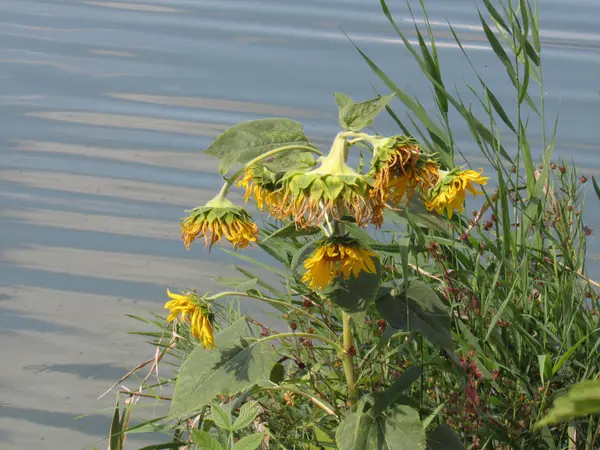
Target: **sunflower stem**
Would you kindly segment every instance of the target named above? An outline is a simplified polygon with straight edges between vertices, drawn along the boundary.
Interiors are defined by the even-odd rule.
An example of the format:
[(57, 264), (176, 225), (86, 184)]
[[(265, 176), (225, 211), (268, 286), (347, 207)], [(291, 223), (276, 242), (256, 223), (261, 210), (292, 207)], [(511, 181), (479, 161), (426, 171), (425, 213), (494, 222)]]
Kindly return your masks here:
[(348, 400), (351, 405), (355, 404), (358, 399), (358, 391), (356, 385), (356, 377), (354, 365), (354, 359), (353, 355), (355, 352), (353, 344), (353, 338), (351, 324), (351, 316), (343, 310), (342, 314), (343, 336), (343, 350), (342, 361), (348, 389)]
[(257, 163), (276, 154), (287, 151), (294, 150), (302, 150), (309, 151), (320, 156), (324, 154), (317, 149), (311, 146), (299, 145), (288, 145), (271, 150), (258, 156), (247, 163), (244, 168), (248, 168)]

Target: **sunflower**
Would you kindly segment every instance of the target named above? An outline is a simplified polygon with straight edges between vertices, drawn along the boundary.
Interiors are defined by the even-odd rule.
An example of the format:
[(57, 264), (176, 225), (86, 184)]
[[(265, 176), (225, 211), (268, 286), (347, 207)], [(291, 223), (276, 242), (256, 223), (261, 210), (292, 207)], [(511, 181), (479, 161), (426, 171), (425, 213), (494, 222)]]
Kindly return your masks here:
[(347, 280), (350, 276), (358, 277), (361, 272), (372, 273), (376, 273), (377, 270), (374, 258), (378, 258), (376, 253), (361, 246), (360, 242), (348, 237), (339, 238), (341, 237), (334, 238), (330, 237), (323, 241), (313, 254), (305, 260), (304, 265), (306, 271), (302, 279), (312, 289), (323, 289), (332, 283), (337, 276)]
[(219, 195), (202, 207), (197, 207), (187, 212), (191, 213), (181, 222), (182, 232), (182, 238), (188, 251), (191, 244), (199, 234), (204, 237), (206, 245), (211, 249), (216, 242), (224, 238), (233, 244), (235, 250), (246, 247), (252, 242), (256, 242), (258, 234), (258, 226), (253, 222), (249, 213)]
[(469, 191), (475, 196), (483, 193), (474, 187), (475, 184), (486, 185), (489, 178), (481, 176), (482, 168), (479, 172), (472, 170), (463, 170), (460, 168), (456, 168), (448, 172), (446, 172), (439, 181), (430, 191), (425, 204), (429, 211), (435, 210), (441, 215), (445, 210), (451, 219), (454, 210), (464, 213), (464, 204), (466, 197), (466, 192)]
[(417, 188), (424, 194), (439, 181), (438, 165), (431, 156), (422, 152), (419, 148), (417, 141), (412, 138), (403, 136), (396, 136), (389, 138), (383, 138), (373, 141), (374, 149), (369, 175), (375, 179), (374, 185), (369, 194), (379, 200), (379, 204), (384, 205), (389, 202), (396, 207), (404, 198), (410, 199), (414, 194)]
[(192, 335), (199, 339), (200, 343), (204, 348), (211, 349), (215, 347), (214, 338), (214, 332), (211, 321), (209, 310), (207, 305), (201, 304), (196, 294), (191, 292), (186, 294), (173, 294), (167, 288), (167, 294), (170, 299), (165, 305), (165, 309), (169, 309), (169, 315), (166, 322), (171, 322), (178, 318), (183, 323), (187, 323), (190, 327), (190, 331)]
[(358, 226), (364, 226), (380, 222), (379, 214), (381, 210), (377, 205), (377, 199), (370, 197), (369, 192), (373, 181), (369, 178), (358, 173), (346, 164), (345, 159), (348, 144), (344, 137), (337, 137), (330, 152), (321, 162), (320, 166), (313, 170), (306, 172), (291, 172), (282, 179), (282, 202), (273, 209), (274, 216), (287, 217), (292, 217), (298, 226), (304, 228), (318, 225), (328, 216), (333, 219), (342, 220), (342, 216), (352, 216)]
[(253, 166), (246, 169), (242, 177), (237, 180), (237, 187), (243, 187), (245, 190), (244, 198), (247, 203), (251, 197), (254, 197), (257, 207), (261, 211), (267, 210), (277, 218), (282, 219), (286, 217), (275, 216), (278, 210), (277, 208), (281, 203), (283, 199), (283, 194), (281, 190), (281, 185), (277, 182), (275, 173), (269, 171), (262, 166)]

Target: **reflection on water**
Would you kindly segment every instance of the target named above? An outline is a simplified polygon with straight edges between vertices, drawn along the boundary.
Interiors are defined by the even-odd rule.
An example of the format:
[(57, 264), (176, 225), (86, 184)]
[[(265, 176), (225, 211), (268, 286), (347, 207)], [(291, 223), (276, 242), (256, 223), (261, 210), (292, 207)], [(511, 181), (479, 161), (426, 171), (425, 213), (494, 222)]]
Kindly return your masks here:
[[(379, 10), (379, 1), (345, 0), (286, 2), (271, 0), (146, 0), (114, 1), (88, 0), (0, 0), (0, 80), (0, 291), (0, 327), (7, 366), (0, 377), (1, 404), (0, 447), (7, 450), (27, 448), (56, 449), (67, 439), (76, 448), (89, 444), (106, 432), (109, 412), (91, 416), (87, 425), (71, 420), (75, 415), (111, 406), (113, 398), (94, 401), (120, 371), (145, 357), (148, 348), (135, 344), (122, 333), (136, 326), (122, 315), (161, 310), (165, 287), (216, 289), (210, 277), (227, 273), (233, 260), (216, 249), (210, 259), (200, 245), (187, 253), (179, 241), (178, 221), (185, 209), (204, 203), (221, 181), (215, 173), (217, 162), (198, 152), (227, 127), (241, 121), (272, 116), (287, 116), (301, 121), (316, 144), (327, 145), (337, 130), (337, 112), (331, 93), (341, 90), (360, 100), (373, 96), (372, 83), (385, 92), (352, 47), (341, 28), (410, 93), (417, 95), (426, 107), (432, 107), (431, 91)], [(600, 105), (600, 36), (597, 31), (600, 2), (549, 0), (540, 4), (547, 102), (551, 117), (561, 107), (558, 154), (575, 158), (587, 176), (600, 173), (598, 116)], [(447, 85), (465, 92), (464, 83), (478, 83), (462, 60), (446, 22), (450, 20), (482, 76), (501, 101), (513, 101), (513, 90), (483, 37), (471, 0), (427, 1)], [(473, 164), (486, 163), (476, 151), (468, 129), (455, 121), (455, 139)], [(415, 39), (410, 17), (399, 3), (391, 5), (409, 39)], [(590, 207), (586, 220), (593, 229), (598, 220), (598, 208)], [(396, 130), (390, 118), (377, 122), (378, 131)], [(590, 259), (591, 268), (600, 274), (600, 260)], [(541, 132), (532, 125), (530, 131), (534, 137)], [(534, 153), (541, 147), (532, 142)]]

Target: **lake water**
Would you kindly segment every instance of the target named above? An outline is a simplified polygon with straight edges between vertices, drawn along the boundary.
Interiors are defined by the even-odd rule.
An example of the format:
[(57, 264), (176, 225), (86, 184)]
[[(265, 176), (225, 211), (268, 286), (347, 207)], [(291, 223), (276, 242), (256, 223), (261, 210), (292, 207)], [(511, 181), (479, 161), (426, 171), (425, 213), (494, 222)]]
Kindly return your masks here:
[[(138, 326), (123, 314), (161, 310), (165, 286), (215, 289), (210, 277), (228, 272), (231, 261), (214, 251), (210, 259), (199, 245), (187, 253), (179, 239), (178, 221), (185, 209), (203, 203), (219, 185), (215, 162), (199, 153), (223, 130), (238, 122), (261, 117), (284, 116), (300, 120), (313, 141), (324, 146), (338, 130), (336, 106), (331, 94), (338, 90), (360, 100), (374, 96), (373, 85), (387, 93), (344, 35), (343, 30), (403, 88), (431, 106), (430, 89), (387, 22), (376, 0), (170, 0), (0, 0), (0, 330), (4, 363), (0, 376), (0, 449), (79, 449), (105, 436), (114, 395), (94, 400), (128, 369), (149, 355), (150, 348), (133, 341), (123, 333)], [(600, 173), (600, 30), (600, 3), (595, 0), (540, 1), (547, 101), (551, 117), (560, 109), (558, 154), (575, 161), (587, 177)], [(494, 89), (501, 103), (515, 98), (506, 77), (482, 36), (471, 0), (427, 1), (438, 39), (446, 84), (465, 92), (464, 82), (476, 83), (445, 24), (448, 19), (458, 31), (480, 74)], [(455, 138), (474, 165), (481, 163), (467, 129), (457, 122)], [(389, 1), (401, 27), (412, 37), (410, 19), (401, 1)], [(594, 229), (598, 224), (598, 204), (588, 184), (587, 223)], [(396, 132), (389, 118), (376, 122), (379, 132)], [(596, 244), (589, 259), (593, 272), (599, 273)], [(73, 420), (74, 415), (96, 412), (83, 420)]]

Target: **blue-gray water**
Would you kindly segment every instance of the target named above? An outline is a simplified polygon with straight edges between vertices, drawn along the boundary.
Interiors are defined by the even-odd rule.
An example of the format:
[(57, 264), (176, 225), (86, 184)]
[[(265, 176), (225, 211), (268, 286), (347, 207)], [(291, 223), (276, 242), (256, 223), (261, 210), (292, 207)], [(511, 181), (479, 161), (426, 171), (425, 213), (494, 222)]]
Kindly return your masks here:
[[(0, 378), (0, 449), (37, 449), (80, 448), (105, 436), (109, 412), (114, 396), (94, 401), (125, 370), (148, 356), (149, 347), (139, 347), (122, 332), (135, 326), (122, 315), (160, 309), (165, 286), (211, 288), (210, 277), (227, 272), (231, 261), (217, 251), (209, 258), (199, 246), (187, 253), (178, 239), (178, 219), (185, 209), (204, 202), (219, 183), (214, 161), (197, 152), (227, 127), (243, 120), (283, 115), (302, 121), (310, 138), (324, 144), (337, 132), (336, 107), (331, 94), (338, 90), (360, 100), (374, 96), (373, 85), (387, 93), (344, 35), (342, 28), (402, 87), (431, 107), (431, 91), (384, 17), (376, 0), (212, 0), (78, 0), (0, 0), (0, 330), (4, 363)], [(597, 25), (600, 3), (594, 0), (540, 1), (546, 98), (551, 119), (560, 110), (558, 154), (575, 161), (587, 177), (600, 172), (600, 33)], [(446, 85), (465, 93), (464, 83), (477, 84), (445, 24), (448, 19), (460, 35), (479, 73), (494, 89), (501, 102), (511, 102), (515, 96), (505, 74), (483, 39), (471, 0), (427, 1), (436, 32)], [(457, 120), (454, 134), (461, 148), (476, 166), (481, 160), (466, 128)], [(411, 36), (411, 21), (401, 1), (389, 1), (401, 27)], [(589, 189), (586, 222), (594, 229), (599, 217), (597, 200)], [(389, 119), (377, 121), (377, 130), (396, 132)], [(591, 268), (597, 270), (597, 246), (592, 245)], [(93, 411), (100, 412), (78, 422), (71, 417)], [(531, 126), (532, 139), (539, 138), (539, 129)]]

